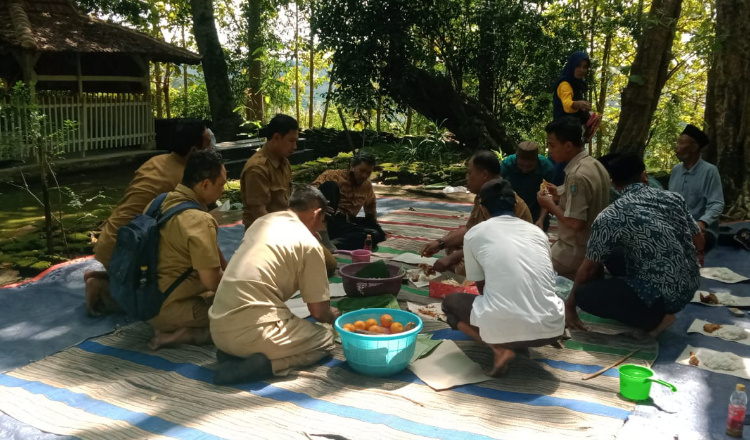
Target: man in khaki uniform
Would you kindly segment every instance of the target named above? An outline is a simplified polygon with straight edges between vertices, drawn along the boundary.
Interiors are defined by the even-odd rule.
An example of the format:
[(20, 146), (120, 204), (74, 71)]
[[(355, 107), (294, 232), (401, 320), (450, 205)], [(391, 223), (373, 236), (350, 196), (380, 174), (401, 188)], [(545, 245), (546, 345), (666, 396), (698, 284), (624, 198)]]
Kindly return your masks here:
[[(489, 219), (487, 211), (482, 208), (479, 192), (484, 184), (494, 179), (502, 179), (500, 175), (501, 163), (493, 151), (483, 150), (474, 154), (467, 164), (467, 186), (470, 191), (475, 194), (474, 205), (466, 225), (455, 230), (440, 239), (429, 242), (422, 250), (422, 256), (430, 257), (445, 248), (448, 255), (439, 259), (432, 268), (436, 271), (441, 272), (448, 270), (452, 270), (461, 275), (465, 274), (463, 256), (464, 258), (463, 247), (464, 237), (469, 230), (478, 224)], [(517, 218), (533, 223), (531, 213), (527, 205), (518, 195), (514, 193), (516, 202), (514, 212)]]
[[(591, 226), (601, 211), (608, 206), (610, 179), (609, 174), (601, 163), (589, 155), (584, 146), (580, 123), (572, 118), (562, 118), (549, 123), (546, 128), (549, 152), (555, 162), (567, 162), (564, 186), (560, 188), (548, 183), (546, 190), (539, 191), (538, 198), (541, 207), (557, 217), (559, 240), (552, 246), (551, 255), (555, 271), (560, 275), (573, 280), (578, 269), (585, 258), (587, 242), (591, 234)], [(555, 198), (560, 198), (557, 205)]]
[(213, 304), (209, 311), (211, 333), (218, 350), (217, 355), (220, 365), (214, 377), (215, 384), (223, 384), (261, 380), (274, 375), (286, 375), (290, 369), (311, 365), (326, 356), (334, 346), (333, 335), (330, 330), (294, 316), (285, 303), (299, 290), (313, 318), (321, 322), (331, 324), (339, 314), (338, 310), (330, 306), (329, 283), (326, 276), (323, 249), (314, 234), (323, 226), (327, 205), (326, 198), (314, 187), (304, 186), (295, 189), (290, 199), (289, 210), (270, 214), (258, 219), (246, 232), (241, 245), (234, 255), (220, 284)]
[[(173, 190), (182, 179), (188, 154), (193, 151), (210, 148), (210, 135), (204, 124), (198, 121), (187, 121), (180, 124), (177, 128), (176, 142), (171, 153), (159, 155), (150, 159), (138, 168), (123, 197), (103, 225), (95, 247), (95, 258), (107, 269), (116, 244), (117, 231), (144, 211), (145, 207), (158, 195)], [(109, 297), (109, 279), (106, 271), (87, 271), (84, 275), (86, 286), (86, 302), (87, 310), (90, 315), (97, 315), (107, 311), (120, 309)]]
[(226, 172), (221, 154), (211, 151), (203, 151), (190, 154), (182, 181), (164, 200), (161, 210), (163, 212), (185, 201), (193, 201), (202, 206), (203, 210), (189, 209), (175, 215), (160, 230), (158, 275), (160, 292), (166, 291), (183, 273), (192, 268), (192, 273), (176, 287), (163, 304), (158, 315), (150, 320), (149, 324), (155, 329), (155, 335), (148, 346), (155, 350), (165, 346), (184, 344), (206, 344), (212, 342), (209, 331), (208, 310), (226, 265), (218, 246), (217, 237), (217, 222), (207, 211), (207, 206), (216, 202), (222, 194), (226, 179)]
[(240, 180), (241, 199), (244, 206), (243, 223), (246, 229), (250, 227), (255, 220), (269, 213), (286, 210), (291, 191), (292, 172), (288, 158), (295, 151), (299, 133), (299, 128), (296, 120), (290, 116), (278, 114), (261, 130), (260, 135), (267, 138), (266, 144), (252, 156), (248, 159), (241, 173)]

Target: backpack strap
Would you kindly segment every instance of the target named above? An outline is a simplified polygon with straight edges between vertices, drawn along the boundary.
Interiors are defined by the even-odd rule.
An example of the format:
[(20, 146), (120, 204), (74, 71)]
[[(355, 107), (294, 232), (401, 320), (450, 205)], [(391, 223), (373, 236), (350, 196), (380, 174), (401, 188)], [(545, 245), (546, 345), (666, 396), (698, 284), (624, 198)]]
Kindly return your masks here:
[(154, 199), (145, 214), (153, 218), (157, 218), (161, 209), (161, 207), (168, 193), (162, 193)]
[[(185, 201), (171, 208), (165, 212), (158, 215), (157, 220), (159, 229), (174, 216), (184, 211), (191, 209), (197, 209), (205, 212), (205, 210), (199, 203), (192, 201)], [(193, 267), (190, 267), (175, 280), (163, 294), (167, 297), (184, 281), (188, 278), (193, 271)], [(163, 202), (163, 197), (159, 202), (159, 209), (161, 206), (161, 202)], [(155, 199), (154, 204), (157, 203)]]
[(196, 202), (192, 201), (185, 201), (171, 208), (165, 212), (159, 214), (157, 218), (159, 227), (161, 227), (174, 216), (186, 210), (195, 209), (206, 212), (203, 206)]

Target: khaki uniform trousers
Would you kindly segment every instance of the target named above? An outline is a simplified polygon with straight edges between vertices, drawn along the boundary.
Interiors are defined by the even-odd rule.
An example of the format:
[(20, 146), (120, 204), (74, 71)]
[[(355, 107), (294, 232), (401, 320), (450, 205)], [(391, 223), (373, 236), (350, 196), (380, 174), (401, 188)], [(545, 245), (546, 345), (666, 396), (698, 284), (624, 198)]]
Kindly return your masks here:
[(287, 375), (291, 369), (305, 367), (313, 364), (330, 354), (334, 347), (333, 332), (327, 328), (293, 316), (291, 319), (267, 323), (261, 325), (233, 331), (212, 332), (213, 341), (217, 348), (228, 354), (242, 358), (246, 358), (255, 353), (261, 353), (267, 356), (271, 361), (273, 373), (277, 376)]

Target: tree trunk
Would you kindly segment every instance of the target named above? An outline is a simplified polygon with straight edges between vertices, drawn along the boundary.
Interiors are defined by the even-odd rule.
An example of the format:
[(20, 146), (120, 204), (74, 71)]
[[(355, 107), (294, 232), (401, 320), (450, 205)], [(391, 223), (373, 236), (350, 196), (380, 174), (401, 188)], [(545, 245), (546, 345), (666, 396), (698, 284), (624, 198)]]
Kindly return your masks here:
[(500, 149), (507, 154), (513, 154), (517, 143), (508, 135), (503, 126), (499, 124), (493, 113), (477, 100), (455, 90), (449, 79), (434, 75), (422, 69), (411, 67), (404, 62), (389, 62), (383, 77), (390, 79), (386, 91), (394, 100), (410, 107), (438, 125), (443, 126), (455, 134), (458, 139), (471, 149)]
[(637, 54), (631, 69), (629, 83), (622, 93), (621, 104), (621, 114), (610, 152), (627, 152), (634, 151), (643, 154), (645, 149), (653, 115), (659, 101), (661, 91), (667, 80), (669, 64), (672, 58), (671, 50), (675, 34), (676, 23), (680, 15), (682, 0), (654, 0), (642, 35), (639, 42)]
[(411, 107), (407, 108), (406, 120), (405, 133), (406, 135), (410, 135), (411, 132), (412, 120), (413, 111)]
[(248, 0), (245, 10), (246, 18), (248, 29), (247, 41), (250, 63), (248, 71), (249, 79), (248, 94), (249, 100), (246, 112), (246, 116), (248, 120), (264, 122), (264, 98), (261, 90), (262, 82), (262, 59), (263, 51), (261, 14), (262, 16), (262, 0)]
[[(611, 31), (606, 35), (603, 52), (600, 79), (600, 88), (597, 106), (597, 113), (603, 115), (605, 110), (608, 87), (608, 76), (609, 62), (611, 53), (612, 33)], [(599, 157), (603, 151), (603, 130), (605, 127), (599, 127), (600, 133), (596, 138), (596, 149), (594, 152), (594, 156)]]
[(44, 209), (45, 223), (45, 233), (47, 254), (54, 254), (54, 243), (52, 229), (52, 225), (51, 202), (49, 192), (48, 176), (47, 172), (49, 165), (49, 159), (46, 152), (46, 144), (44, 139), (40, 139), (37, 144), (38, 161), (42, 188), (42, 200)]
[(333, 78), (329, 76), (329, 84), (328, 91), (326, 95), (326, 99), (323, 112), (321, 128), (325, 128), (327, 117), (328, 112), (331, 99), (332, 90), (333, 86)]
[[(188, 105), (189, 105), (188, 94), (189, 81), (188, 80), (188, 66), (185, 64), (182, 65), (183, 81), (183, 90), (184, 106), (184, 110), (187, 114)], [(182, 36), (182, 47), (187, 48), (186, 42), (185, 31), (185, 27), (183, 24), (181, 28)], [(181, 115), (185, 117), (188, 115), (186, 114)]]
[(734, 219), (747, 219), (750, 215), (750, 37), (750, 3), (744, 0), (716, 0), (716, 18), (715, 31), (719, 44), (715, 44), (713, 57), (709, 71), (705, 113), (706, 129), (711, 141), (705, 152), (706, 159), (717, 164), (722, 180), (727, 215)]
[(162, 79), (162, 75), (161, 64), (155, 61), (154, 66), (154, 79), (155, 91), (154, 95), (156, 99), (155, 106), (157, 119), (164, 119), (163, 106)]
[(164, 94), (164, 105), (167, 119), (170, 119), (171, 117), (170, 88), (171, 78), (171, 74), (173, 67), (170, 63), (166, 63), (164, 77), (163, 81), (162, 90)]
[(338, 113), (347, 142), (348, 145), (351, 150), (354, 151), (355, 147), (352, 139), (346, 124), (345, 118), (343, 112), (339, 106), (337, 109)]
[[(315, 64), (315, 59), (314, 30), (311, 25), (310, 33), (309, 50), (309, 56), (310, 60), (309, 65), (309, 101), (308, 112), (309, 128), (314, 128), (314, 94), (315, 86), (314, 82)], [(310, 18), (309, 22), (313, 23), (314, 5), (314, 1), (310, 0)]]
[(299, 58), (299, 5), (295, 1), (295, 19), (294, 42), (294, 49), (295, 71), (295, 92), (296, 118), (299, 123), (300, 119), (300, 91)]
[(190, 0), (193, 24), (193, 29), (197, 45), (202, 58), (202, 63), (213, 123), (212, 127), (218, 142), (235, 139), (241, 123), (241, 117), (234, 112), (235, 104), (229, 79), (227, 66), (222, 47), (219, 40), (214, 17), (213, 0)]
[(377, 104), (376, 113), (376, 131), (378, 132), (382, 132), (381, 128), (382, 106), (382, 100), (383, 98), (381, 89), (379, 87), (378, 92)]
[[(492, 20), (492, 15), (488, 12), (481, 15), (479, 26), (479, 44), (477, 56), (478, 100), (490, 111), (494, 110), (495, 87), (496, 81), (494, 69), (494, 57), (496, 52), (495, 43), (496, 39), (494, 33), (497, 27)], [(489, 2), (486, 2), (485, 7), (489, 7)]]

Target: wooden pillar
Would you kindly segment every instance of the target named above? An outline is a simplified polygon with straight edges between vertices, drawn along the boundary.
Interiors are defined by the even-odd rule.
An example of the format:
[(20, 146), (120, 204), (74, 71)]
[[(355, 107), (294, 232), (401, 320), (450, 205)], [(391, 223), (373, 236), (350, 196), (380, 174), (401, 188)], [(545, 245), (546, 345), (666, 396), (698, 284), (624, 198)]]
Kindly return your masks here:
[(89, 147), (88, 120), (88, 108), (86, 98), (83, 89), (83, 77), (82, 72), (81, 53), (76, 53), (76, 71), (78, 82), (78, 90), (80, 110), (79, 125), (80, 134), (79, 138), (82, 140), (81, 153), (84, 158)]
[(40, 56), (40, 53), (25, 51), (24, 49), (17, 58), (17, 59), (22, 69), (24, 82), (29, 86), (30, 96), (32, 102), (36, 102), (36, 92), (37, 76), (34, 68)]

